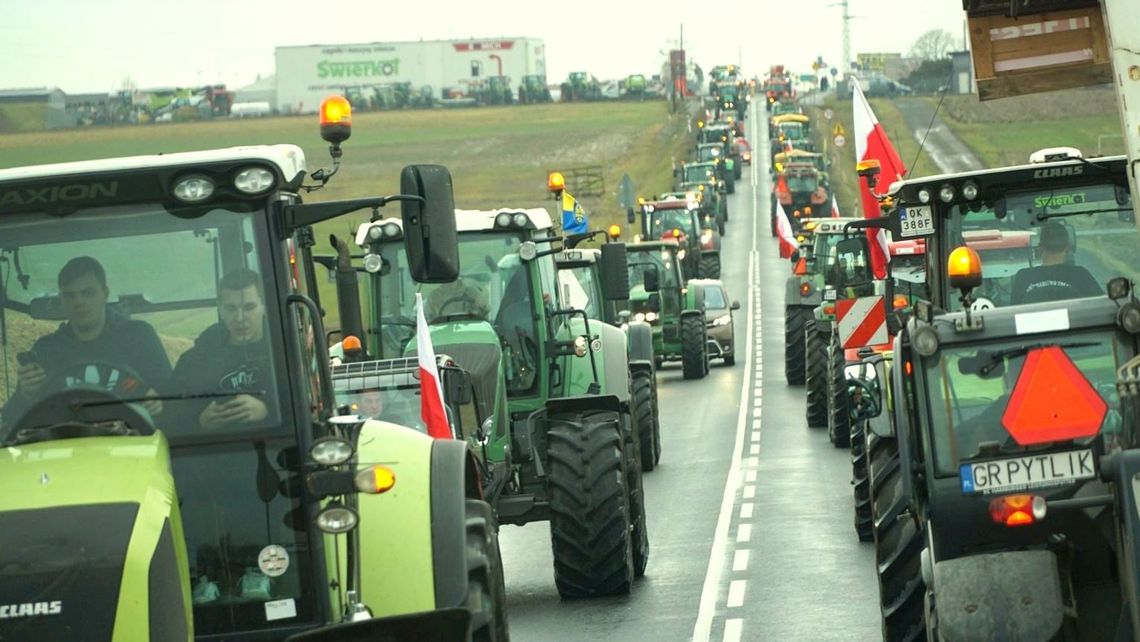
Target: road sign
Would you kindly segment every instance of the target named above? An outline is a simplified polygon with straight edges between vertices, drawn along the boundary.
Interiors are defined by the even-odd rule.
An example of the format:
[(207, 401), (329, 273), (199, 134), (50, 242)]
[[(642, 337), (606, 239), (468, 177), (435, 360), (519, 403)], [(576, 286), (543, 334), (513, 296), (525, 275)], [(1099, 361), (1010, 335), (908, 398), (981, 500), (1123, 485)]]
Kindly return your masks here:
[(825, 119), (830, 120), (832, 120), (834, 116), (834, 111), (830, 108), (828, 108), (824, 110), (824, 115)]
[(619, 182), (617, 193), (617, 197), (619, 206), (624, 209), (633, 208), (636, 201), (636, 194), (633, 183), (628, 174), (623, 174)]
[(838, 135), (833, 138), (833, 142), (836, 147), (843, 147), (846, 141), (845, 136)]
[(836, 304), (836, 309), (839, 339), (843, 348), (848, 349), (885, 344), (889, 339), (887, 328), (885, 298), (882, 295), (839, 300)]
[(833, 136), (845, 136), (846, 133), (844, 128), (841, 123), (837, 122), (833, 129)]
[(838, 70), (835, 66), (830, 69), (830, 75), (835, 78), (838, 74)]

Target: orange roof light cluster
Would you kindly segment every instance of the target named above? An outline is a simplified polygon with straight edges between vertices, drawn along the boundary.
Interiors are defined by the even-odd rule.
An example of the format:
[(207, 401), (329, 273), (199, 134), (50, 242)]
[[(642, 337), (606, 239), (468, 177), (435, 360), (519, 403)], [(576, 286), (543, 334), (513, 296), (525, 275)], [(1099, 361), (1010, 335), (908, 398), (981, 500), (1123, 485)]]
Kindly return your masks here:
[(621, 234), (621, 227), (615, 223), (608, 228), (608, 234), (610, 238), (615, 240), (619, 238)]
[(560, 191), (565, 189), (565, 180), (563, 176), (560, 172), (552, 172), (548, 177), (548, 189), (551, 191)]

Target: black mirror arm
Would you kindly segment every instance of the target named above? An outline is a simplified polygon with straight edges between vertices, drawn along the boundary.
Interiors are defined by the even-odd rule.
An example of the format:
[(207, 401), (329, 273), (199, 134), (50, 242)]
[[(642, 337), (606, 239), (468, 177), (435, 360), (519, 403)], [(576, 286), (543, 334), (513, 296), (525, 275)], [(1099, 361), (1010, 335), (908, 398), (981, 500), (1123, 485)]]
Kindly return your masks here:
[(395, 194), (387, 196), (304, 204), (290, 205), (284, 208), (285, 225), (282, 230), (283, 240), (289, 237), (294, 230), (328, 220), (339, 216), (366, 208), (377, 209), (390, 202), (399, 201), (417, 201), (421, 203), (426, 201), (418, 195)]

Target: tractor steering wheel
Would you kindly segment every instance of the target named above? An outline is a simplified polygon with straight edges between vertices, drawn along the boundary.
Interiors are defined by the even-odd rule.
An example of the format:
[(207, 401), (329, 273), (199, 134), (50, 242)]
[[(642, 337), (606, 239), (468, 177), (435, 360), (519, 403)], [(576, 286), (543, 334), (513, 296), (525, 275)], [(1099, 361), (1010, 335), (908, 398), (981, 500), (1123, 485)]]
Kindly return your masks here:
[(882, 402), (880, 396), (879, 391), (875, 389), (870, 381), (859, 378), (847, 378), (847, 384), (849, 388), (854, 387), (856, 392), (860, 392), (860, 399), (859, 414), (868, 417), (873, 417), (879, 415), (881, 411)]

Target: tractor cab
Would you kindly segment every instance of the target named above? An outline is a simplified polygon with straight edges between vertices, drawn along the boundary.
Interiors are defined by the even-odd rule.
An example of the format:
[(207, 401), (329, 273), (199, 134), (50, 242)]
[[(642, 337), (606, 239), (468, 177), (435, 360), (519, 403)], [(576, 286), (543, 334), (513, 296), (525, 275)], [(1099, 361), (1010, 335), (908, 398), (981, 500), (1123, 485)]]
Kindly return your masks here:
[(642, 238), (648, 240), (675, 240), (679, 246), (677, 257), (682, 263), (686, 278), (719, 278), (720, 268), (720, 238), (715, 217), (702, 215), (700, 204), (693, 199), (683, 198), (648, 202), (641, 205)]

